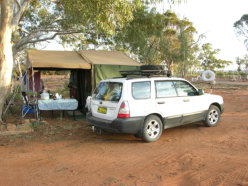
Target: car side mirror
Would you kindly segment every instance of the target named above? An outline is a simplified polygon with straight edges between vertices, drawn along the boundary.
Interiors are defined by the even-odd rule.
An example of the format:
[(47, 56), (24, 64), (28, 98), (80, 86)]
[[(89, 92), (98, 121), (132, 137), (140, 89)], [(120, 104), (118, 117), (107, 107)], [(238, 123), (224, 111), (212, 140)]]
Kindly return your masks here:
[(200, 89), (198, 89), (198, 95), (203, 95), (204, 94), (204, 90)]

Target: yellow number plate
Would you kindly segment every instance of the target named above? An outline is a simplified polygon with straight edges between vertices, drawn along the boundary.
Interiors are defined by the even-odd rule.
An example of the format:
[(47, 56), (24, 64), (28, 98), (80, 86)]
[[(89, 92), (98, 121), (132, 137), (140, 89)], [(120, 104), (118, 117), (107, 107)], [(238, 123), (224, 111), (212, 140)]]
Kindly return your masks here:
[(98, 107), (98, 112), (101, 113), (106, 114), (107, 112), (107, 108), (103, 107)]

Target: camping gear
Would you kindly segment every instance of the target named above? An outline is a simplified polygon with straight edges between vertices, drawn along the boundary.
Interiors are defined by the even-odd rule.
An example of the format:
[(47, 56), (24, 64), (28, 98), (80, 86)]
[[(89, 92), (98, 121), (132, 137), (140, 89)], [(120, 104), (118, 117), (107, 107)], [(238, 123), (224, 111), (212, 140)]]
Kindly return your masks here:
[(22, 112), (22, 117), (23, 119), (26, 115), (27, 114), (34, 114), (35, 118), (38, 119), (38, 111), (37, 104), (36, 100), (32, 101), (30, 101), (26, 93), (27, 92), (22, 92), (23, 99), (24, 103), (23, 101)]
[(42, 94), (41, 92), (41, 99), (44, 100), (48, 100), (49, 98), (49, 93), (48, 93), (44, 91), (43, 92)]
[(135, 70), (139, 70), (140, 64), (129, 57), (122, 52), (118, 51), (85, 50), (77, 51), (59, 51), (30, 50), (28, 53), (28, 68), (35, 70), (51, 70), (55, 71), (64, 70), (71, 70), (69, 85), (70, 91), (70, 97), (77, 99), (78, 103), (78, 109), (82, 109), (86, 112), (85, 106), (86, 102), (86, 98), (93, 92), (97, 84), (102, 80), (108, 78), (121, 77), (120, 71)]

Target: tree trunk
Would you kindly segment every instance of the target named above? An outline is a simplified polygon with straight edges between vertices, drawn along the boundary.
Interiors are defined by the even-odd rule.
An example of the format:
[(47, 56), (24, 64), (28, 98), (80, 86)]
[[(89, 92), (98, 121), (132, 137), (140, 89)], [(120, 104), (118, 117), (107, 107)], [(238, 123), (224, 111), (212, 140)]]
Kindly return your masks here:
[(5, 102), (8, 95), (8, 91), (11, 84), (12, 71), (13, 67), (13, 61), (12, 48), (11, 39), (12, 35), (12, 31), (13, 9), (13, 0), (5, 0), (1, 1), (1, 20), (0, 41), (0, 124), (2, 121), (2, 114)]

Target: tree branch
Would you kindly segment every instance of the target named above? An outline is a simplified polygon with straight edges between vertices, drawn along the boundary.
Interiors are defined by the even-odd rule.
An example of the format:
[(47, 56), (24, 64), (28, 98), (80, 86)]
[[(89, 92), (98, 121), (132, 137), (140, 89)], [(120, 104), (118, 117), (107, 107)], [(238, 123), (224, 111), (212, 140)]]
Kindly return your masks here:
[(29, 4), (31, 0), (24, 0), (22, 4), (19, 3), (18, 0), (15, 0), (15, 3), (16, 1), (19, 8), (19, 10), (16, 15), (15, 14), (12, 22), (13, 26), (13, 31), (15, 31), (17, 29), (19, 22), (22, 17), (23, 13), (27, 10), (28, 6), (28, 4)]
[(32, 44), (45, 41), (52, 40), (57, 36), (60, 35), (65, 35), (79, 33), (83, 33), (82, 31), (75, 30), (71, 31), (60, 31), (55, 33), (50, 36), (45, 37), (41, 37), (47, 35), (47, 33), (42, 33), (38, 34), (23, 38), (14, 45), (13, 48), (14, 53), (16, 53), (24, 46), (28, 44)]
[(25, 43), (24, 44), (24, 45), (29, 44), (40, 42), (49, 40), (53, 40), (57, 35), (67, 35), (77, 33), (81, 33), (81, 31), (76, 32), (72, 31), (73, 32), (58, 32), (53, 34), (52, 36), (39, 39), (28, 41)]
[[(52, 28), (43, 28), (35, 30), (29, 33), (27, 33), (27, 36), (22, 38), (16, 45), (18, 46), (19, 45), (23, 45), (23, 41), (30, 41), (34, 39), (35, 38), (40, 38), (41, 36), (48, 35), (49, 31), (50, 33), (54, 33), (54, 32), (59, 34), (60, 33), (69, 33), (69, 34), (74, 33), (82, 33), (84, 32), (77, 30), (79, 29), (73, 29), (66, 31), (59, 29), (54, 28), (50, 27)], [(59, 35), (63, 35), (61, 34)]]
[(18, 7), (18, 8), (20, 12), (21, 6), (18, 0), (15, 0), (16, 3)]

